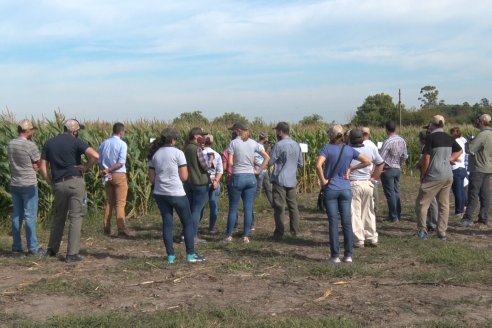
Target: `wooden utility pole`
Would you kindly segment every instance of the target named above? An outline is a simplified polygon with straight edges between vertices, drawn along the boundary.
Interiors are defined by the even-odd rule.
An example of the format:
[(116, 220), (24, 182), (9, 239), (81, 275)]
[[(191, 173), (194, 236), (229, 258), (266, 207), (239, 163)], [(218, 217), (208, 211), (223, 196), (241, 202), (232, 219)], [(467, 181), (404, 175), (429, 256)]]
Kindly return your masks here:
[(398, 102), (399, 116), (399, 120), (400, 132), (401, 130), (402, 124), (402, 120), (401, 103), (401, 89), (399, 89), (399, 93), (398, 94), (399, 98)]

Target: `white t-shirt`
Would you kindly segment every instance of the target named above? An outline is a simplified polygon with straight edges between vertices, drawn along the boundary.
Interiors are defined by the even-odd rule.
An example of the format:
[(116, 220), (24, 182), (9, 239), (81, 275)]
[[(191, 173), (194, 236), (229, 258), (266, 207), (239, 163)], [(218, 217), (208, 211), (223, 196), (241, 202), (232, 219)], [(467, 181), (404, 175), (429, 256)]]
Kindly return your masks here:
[[(384, 162), (384, 161), (380, 155), (376, 145), (372, 141), (368, 140), (363, 140), (363, 147), (354, 147), (358, 152), (364, 155), (371, 161), (371, 165), (365, 167), (351, 172), (350, 180), (366, 180), (370, 179), (371, 175), (374, 165), (379, 165)], [(352, 160), (351, 166), (361, 163), (357, 160)]]
[(462, 137), (455, 139), (458, 144), (459, 144), (463, 151), (453, 166), (452, 164), (452, 170), (454, 170), (460, 168), (465, 168), (465, 147), (466, 139)]
[(168, 196), (185, 196), (186, 194), (181, 180), (179, 176), (179, 167), (186, 166), (187, 164), (184, 152), (172, 146), (163, 146), (153, 156), (148, 165), (155, 170), (155, 181), (153, 194), (156, 194)]
[(244, 141), (239, 137), (231, 141), (228, 147), (228, 152), (233, 155), (233, 163), (232, 174), (238, 174), (247, 173), (254, 174), (255, 153), (260, 153), (264, 151), (264, 147), (253, 139), (249, 139), (245, 141)]

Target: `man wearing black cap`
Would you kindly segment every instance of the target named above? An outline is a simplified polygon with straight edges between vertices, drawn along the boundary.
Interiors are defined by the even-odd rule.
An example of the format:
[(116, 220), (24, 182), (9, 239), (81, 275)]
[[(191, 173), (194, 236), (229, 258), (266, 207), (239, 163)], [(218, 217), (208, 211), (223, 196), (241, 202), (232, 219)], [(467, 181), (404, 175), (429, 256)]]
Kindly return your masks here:
[(290, 226), (290, 231), (293, 236), (299, 236), (300, 232), (299, 225), (300, 218), (298, 209), (296, 188), (297, 184), (297, 169), (303, 167), (304, 163), (302, 153), (299, 144), (289, 137), (290, 129), (288, 123), (284, 122), (279, 122), (275, 128), (278, 141), (272, 149), (270, 155), (269, 165), (276, 165), (271, 177), (273, 196), (273, 203), (275, 223), (274, 238), (279, 239), (283, 237), (284, 231), (283, 217), (286, 204), (289, 210)]
[(188, 142), (184, 149), (184, 152), (188, 167), (189, 174), (187, 182), (185, 182), (185, 188), (187, 196), (189, 200), (193, 223), (193, 227), (195, 242), (203, 242), (204, 240), (198, 238), (198, 229), (201, 213), (205, 205), (207, 199), (208, 193), (209, 177), (208, 172), (213, 164), (214, 158), (212, 155), (207, 159), (203, 153), (203, 148), (205, 141), (205, 137), (208, 133), (197, 127), (193, 127), (188, 134)]
[[(58, 253), (63, 234), (67, 214), (70, 221), (67, 248), (66, 262), (74, 262), (82, 260), (79, 254), (82, 221), (85, 215), (86, 200), (85, 183), (83, 174), (97, 162), (99, 154), (85, 142), (78, 138), (80, 130), (86, 128), (74, 119), (69, 119), (64, 124), (64, 132), (46, 141), (41, 154), (40, 170), (43, 177), (53, 188), (54, 196), (54, 216), (52, 220), (50, 237), (47, 251), (47, 255), (54, 256)], [(87, 164), (82, 165), (81, 157), (84, 153), (88, 158)], [(47, 174), (50, 168), (51, 174)]]

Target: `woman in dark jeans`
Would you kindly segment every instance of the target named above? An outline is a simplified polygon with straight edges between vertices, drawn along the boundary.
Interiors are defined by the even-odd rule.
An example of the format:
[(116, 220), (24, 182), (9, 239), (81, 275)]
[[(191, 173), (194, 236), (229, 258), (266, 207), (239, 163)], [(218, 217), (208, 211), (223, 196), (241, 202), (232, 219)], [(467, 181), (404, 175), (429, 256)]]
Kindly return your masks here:
[(450, 129), (450, 135), (455, 138), (456, 142), (460, 145), (463, 151), (456, 162), (452, 163), (453, 180), (452, 189), (454, 195), (455, 201), (455, 215), (462, 215), (464, 212), (466, 200), (466, 197), (464, 185), (464, 180), (467, 176), (467, 171), (465, 167), (465, 149), (466, 139), (462, 137), (462, 134), (459, 127), (454, 127)]
[(172, 264), (175, 262), (176, 258), (173, 246), (173, 210), (176, 210), (183, 227), (186, 252), (186, 261), (192, 263), (204, 261), (204, 257), (197, 255), (194, 249), (194, 231), (189, 202), (182, 184), (188, 179), (188, 172), (186, 160), (183, 152), (175, 147), (178, 134), (174, 129), (166, 128), (161, 132), (161, 136), (155, 140), (151, 147), (148, 158), (149, 162), (149, 179), (153, 187), (153, 194), (161, 214), (163, 222), (162, 233), (167, 255), (167, 263)]
[[(324, 202), (329, 223), (329, 229), (330, 255), (329, 262), (335, 264), (340, 263), (339, 252), (338, 217), (340, 216), (342, 225), (344, 240), (344, 253), (343, 262), (352, 263), (353, 234), (351, 222), (351, 206), (352, 194), (350, 181), (348, 179), (351, 170), (358, 170), (371, 164), (370, 160), (350, 146), (345, 145), (343, 129), (340, 125), (336, 125), (329, 128), (328, 133), (329, 139), (329, 143), (324, 146), (319, 155), (316, 162), (316, 171), (323, 189)], [(350, 167), (351, 160), (358, 160), (360, 163)]]

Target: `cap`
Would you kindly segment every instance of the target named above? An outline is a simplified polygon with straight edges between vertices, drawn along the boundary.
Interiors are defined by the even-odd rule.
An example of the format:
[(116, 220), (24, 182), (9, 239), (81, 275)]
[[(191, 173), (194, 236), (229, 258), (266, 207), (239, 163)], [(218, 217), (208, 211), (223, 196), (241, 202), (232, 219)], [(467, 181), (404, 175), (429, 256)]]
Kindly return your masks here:
[(362, 127), (361, 130), (363, 134), (367, 134), (370, 135), (370, 128), (368, 127)]
[(248, 127), (246, 123), (240, 122), (235, 122), (233, 126), (228, 129), (231, 130), (248, 130)]
[(65, 121), (64, 126), (67, 130), (72, 132), (77, 131), (81, 129), (85, 129), (85, 127), (84, 125), (79, 123), (76, 119), (69, 119)]
[(33, 126), (32, 122), (30, 120), (24, 119), (19, 122), (18, 127), (23, 131), (32, 130), (37, 128)]
[(362, 130), (356, 129), (352, 129), (349, 134), (349, 136), (350, 144), (353, 146), (359, 146), (363, 144), (363, 134)]
[(286, 132), (288, 133), (289, 131), (289, 124), (286, 122), (279, 122), (274, 129), (279, 131)]
[(335, 126), (331, 126), (327, 131), (328, 134), (330, 139), (335, 139), (335, 138), (343, 136), (344, 130), (343, 132), (343, 127), (340, 125), (333, 125)]
[(264, 132), (260, 132), (258, 137), (260, 141), (261, 140), (268, 139), (268, 133)]
[(488, 124), (491, 122), (491, 116), (488, 114), (484, 114), (480, 115), (480, 119), (483, 123)]
[(191, 129), (188, 136), (189, 136), (190, 139), (197, 135), (207, 135), (208, 133), (203, 131), (203, 129), (199, 127), (195, 127)]
[(429, 123), (430, 124), (432, 124), (438, 126), (444, 126), (445, 122), (445, 120), (443, 116), (441, 115), (434, 115)]

